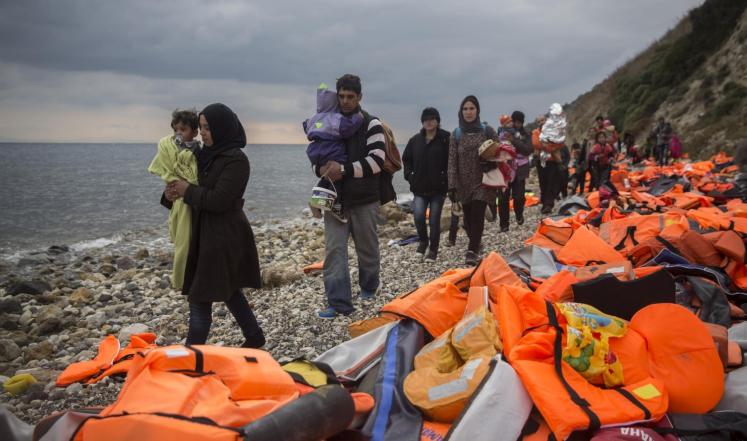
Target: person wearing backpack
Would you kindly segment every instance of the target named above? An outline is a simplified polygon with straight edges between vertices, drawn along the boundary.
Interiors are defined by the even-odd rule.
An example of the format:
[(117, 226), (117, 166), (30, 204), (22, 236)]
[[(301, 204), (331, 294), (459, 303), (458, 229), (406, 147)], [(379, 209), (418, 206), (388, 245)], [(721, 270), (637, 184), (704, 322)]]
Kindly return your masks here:
[[(425, 255), (425, 261), (435, 261), (438, 253), (441, 229), (440, 225), (441, 215), (448, 187), (447, 171), (448, 167), (449, 143), (450, 133), (440, 128), (440, 115), (437, 109), (429, 107), (423, 110), (421, 117), (422, 129), (409, 140), (402, 157), (404, 168), (405, 179), (410, 183), (410, 189), (414, 195), (414, 221), (419, 238), (418, 253)], [(429, 237), (426, 222), (426, 209), (430, 209), (429, 219), (430, 231)]]
[(386, 141), (384, 126), (380, 120), (361, 109), (362, 89), (360, 77), (350, 74), (345, 74), (337, 80), (336, 87), (341, 113), (347, 116), (361, 111), (364, 119), (360, 129), (352, 136), (345, 139), (347, 161), (343, 164), (331, 160), (320, 168), (320, 174), (328, 176), (332, 181), (343, 180), (341, 203), (347, 223), (340, 222), (328, 212), (324, 212), (325, 243), (324, 274), (324, 286), (328, 304), (326, 308), (317, 312), (320, 318), (331, 319), (339, 314), (348, 315), (353, 313), (351, 280), (348, 262), (348, 239), (352, 235), (359, 266), (360, 297), (365, 300), (372, 299), (378, 291), (379, 285), (380, 263), (379, 242), (377, 232), (377, 221), (380, 204), (387, 202), (395, 197), (391, 182), (392, 175), (385, 171)]
[(517, 165), (516, 176), (510, 185), (498, 194), (498, 200), (499, 222), (501, 231), (505, 232), (509, 230), (509, 217), (510, 201), (513, 197), (515, 218), (518, 225), (523, 225), (524, 221), (523, 215), (525, 203), (525, 186), (530, 170), (529, 158), (533, 152), (533, 147), (531, 141), (531, 137), (524, 129), (525, 114), (520, 111), (514, 111), (511, 116), (514, 132), (512, 139), (512, 143), (517, 151)]
[(451, 137), (449, 145), (448, 175), (449, 197), (452, 202), (458, 201), (462, 205), (464, 220), (464, 224), (469, 240), (469, 245), (465, 257), (465, 264), (472, 266), (476, 265), (479, 259), (480, 246), (484, 228), (485, 216), (485, 210), (489, 202), (496, 200), (496, 189), (482, 186), (482, 173), (498, 166), (496, 162), (481, 161), (479, 154), (479, 146), (488, 139), (498, 141), (495, 129), (480, 120), (480, 107), (478, 99), (474, 95), (469, 95), (462, 101), (458, 115), (459, 125)]

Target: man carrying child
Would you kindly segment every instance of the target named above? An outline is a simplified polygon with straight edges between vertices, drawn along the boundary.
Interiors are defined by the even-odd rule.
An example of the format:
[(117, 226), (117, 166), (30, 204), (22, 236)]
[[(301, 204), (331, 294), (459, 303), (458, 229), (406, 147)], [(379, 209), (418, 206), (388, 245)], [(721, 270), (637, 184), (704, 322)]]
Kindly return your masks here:
[(381, 177), (385, 156), (385, 137), (381, 122), (361, 109), (362, 89), (360, 77), (346, 73), (336, 81), (336, 89), (341, 113), (347, 117), (361, 111), (364, 118), (359, 130), (345, 140), (347, 162), (329, 161), (318, 169), (320, 174), (335, 182), (342, 179), (341, 203), (346, 224), (338, 220), (328, 211), (324, 212), (325, 235), (324, 283), (328, 307), (318, 312), (319, 317), (330, 319), (340, 314), (347, 315), (353, 312), (351, 280), (348, 262), (348, 238), (352, 235), (358, 260), (360, 295), (363, 300), (374, 298), (379, 289), (380, 260), (376, 221), (379, 214)]

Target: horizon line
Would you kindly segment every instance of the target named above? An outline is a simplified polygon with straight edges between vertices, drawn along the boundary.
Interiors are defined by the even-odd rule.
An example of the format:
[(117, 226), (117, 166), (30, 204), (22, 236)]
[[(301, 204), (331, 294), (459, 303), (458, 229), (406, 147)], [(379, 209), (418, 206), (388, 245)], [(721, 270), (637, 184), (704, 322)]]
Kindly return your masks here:
[[(68, 141), (62, 142), (58, 141), (54, 142), (42, 141), (10, 141), (0, 140), (0, 144), (153, 144), (157, 146), (158, 142), (146, 141), (145, 142), (129, 141), (124, 142), (118, 141)], [(249, 143), (245, 146), (260, 145), (306, 145), (309, 143), (280, 143), (276, 142), (272, 143)]]

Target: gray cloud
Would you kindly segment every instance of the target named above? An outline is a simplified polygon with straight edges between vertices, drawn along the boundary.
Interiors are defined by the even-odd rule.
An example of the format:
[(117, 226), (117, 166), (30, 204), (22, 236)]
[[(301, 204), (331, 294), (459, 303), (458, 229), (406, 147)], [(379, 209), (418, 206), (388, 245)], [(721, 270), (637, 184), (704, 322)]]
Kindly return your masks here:
[(280, 1), (265, 2), (125, 1), (33, 1), (1, 3), (0, 15), (0, 105), (5, 111), (12, 102), (26, 109), (70, 108), (80, 112), (146, 106), (156, 110), (219, 101), (231, 102), (249, 118), (286, 134), (313, 111), (314, 87), (321, 81), (330, 81), (346, 71), (360, 74), (364, 82), (364, 102), (369, 109), (389, 120), (399, 132), (412, 132), (417, 127), (420, 108), (430, 104), (440, 109), (448, 128), (456, 122), (455, 111), (463, 95), (474, 92), (481, 99), (484, 120), (520, 107), (531, 115), (541, 112), (553, 101), (571, 101), (664, 33), (701, 0), (558, 1), (542, 0), (527, 2), (405, 2), (388, 0), (349, 2), (325, 0), (316, 2)]

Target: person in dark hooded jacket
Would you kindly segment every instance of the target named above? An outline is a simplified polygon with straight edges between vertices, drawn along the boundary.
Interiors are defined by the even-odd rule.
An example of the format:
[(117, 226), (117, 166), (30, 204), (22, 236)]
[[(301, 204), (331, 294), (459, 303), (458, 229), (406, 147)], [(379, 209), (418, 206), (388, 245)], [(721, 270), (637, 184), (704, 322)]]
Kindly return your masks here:
[[(441, 214), (448, 188), (449, 132), (440, 128), (440, 115), (437, 109), (430, 107), (423, 110), (421, 117), (422, 129), (409, 140), (402, 156), (405, 178), (410, 184), (410, 188), (414, 195), (414, 220), (419, 238), (418, 253), (425, 254), (428, 249), (426, 260), (435, 261), (438, 251), (441, 231), (440, 224)], [(430, 208), (429, 222), (430, 230), (430, 236), (426, 226), (426, 212)]]
[(171, 201), (181, 197), (192, 209), (192, 229), (182, 294), (188, 296), (190, 307), (189, 326), (186, 345), (204, 344), (207, 340), (211, 325), (212, 302), (223, 301), (238, 323), (245, 338), (244, 347), (262, 347), (265, 342), (265, 337), (241, 289), (246, 288), (259, 288), (261, 284), (258, 254), (252, 229), (243, 210), (244, 201), (243, 196), (250, 176), (250, 165), (246, 155), (240, 150), (246, 146), (246, 137), (244, 129), (236, 114), (224, 104), (216, 103), (206, 107), (199, 115), (200, 131), (204, 146), (197, 155), (198, 173), (198, 185), (193, 185), (181, 180), (169, 183), (164, 196)]

